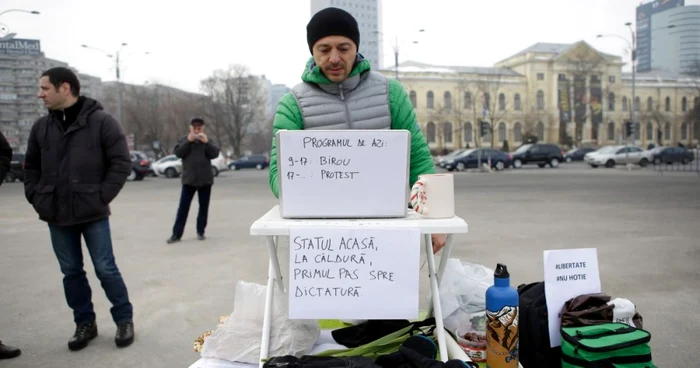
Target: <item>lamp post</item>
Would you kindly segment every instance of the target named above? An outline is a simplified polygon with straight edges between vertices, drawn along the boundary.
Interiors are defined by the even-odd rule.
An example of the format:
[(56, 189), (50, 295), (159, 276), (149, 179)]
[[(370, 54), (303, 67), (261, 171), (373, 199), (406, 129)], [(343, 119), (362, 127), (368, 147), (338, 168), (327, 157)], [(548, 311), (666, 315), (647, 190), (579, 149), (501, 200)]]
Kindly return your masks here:
[[(108, 57), (114, 60), (115, 64), (115, 71), (117, 83), (117, 119), (119, 123), (123, 125), (123, 121), (122, 108), (123, 100), (122, 92), (121, 75), (120, 71), (121, 67), (121, 53), (123, 48), (127, 46), (127, 43), (123, 42), (115, 53), (111, 54), (101, 49), (93, 47), (83, 44), (81, 47), (94, 50), (100, 52), (104, 54)], [(145, 54), (149, 54), (147, 51)]]
[[(395, 37), (395, 42), (392, 47), (394, 52), (394, 59), (395, 77), (398, 81), (399, 79), (399, 51), (400, 47), (398, 37)], [(425, 29), (419, 29), (418, 32), (421, 33), (425, 32)], [(375, 34), (380, 34), (381, 36), (382, 32), (380, 31), (374, 31)], [(415, 41), (412, 41), (413, 44), (417, 44), (419, 42), (414, 40)]]
[(6, 13), (11, 12), (20, 12), (32, 14), (37, 15), (41, 14), (39, 13), (41, 12), (34, 10), (15, 9), (10, 9), (0, 12), (0, 16)]
[[(16, 34), (17, 33), (10, 33), (10, 28), (6, 25), (0, 24), (0, 34), (4, 35), (1, 38), (0, 36), (0, 40), (9, 40), (13, 39)], [(1, 16), (6, 13), (13, 12), (21, 12), (35, 15), (39, 15), (40, 13), (41, 12), (35, 10), (13, 9), (9, 9), (4, 11), (0, 12), (0, 16)]]

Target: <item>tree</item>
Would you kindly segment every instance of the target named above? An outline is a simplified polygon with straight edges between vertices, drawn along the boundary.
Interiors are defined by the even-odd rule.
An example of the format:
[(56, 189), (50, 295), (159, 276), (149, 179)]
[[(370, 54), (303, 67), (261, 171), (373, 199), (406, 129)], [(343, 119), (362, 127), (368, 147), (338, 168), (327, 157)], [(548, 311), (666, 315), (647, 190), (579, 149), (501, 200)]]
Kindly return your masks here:
[(647, 108), (641, 115), (644, 120), (651, 121), (656, 123), (656, 129), (654, 129), (653, 140), (656, 141), (659, 146), (663, 145), (663, 139), (662, 134), (665, 123), (671, 123), (666, 114), (661, 111), (662, 97), (660, 88), (657, 88), (657, 99), (652, 99), (655, 103), (652, 110), (650, 112)]
[(489, 124), (490, 140), (491, 147), (496, 147), (496, 143), (495, 130), (499, 122), (509, 109), (508, 105), (508, 100), (503, 92), (503, 76), (497, 69), (492, 69), (491, 72), (479, 75), (474, 83), (476, 91), (479, 96), (479, 105), (483, 108), (482, 115)]
[(211, 98), (214, 104), (209, 109), (210, 116), (214, 116), (217, 127), (227, 139), (235, 157), (241, 155), (246, 137), (259, 131), (266, 118), (267, 99), (262, 80), (258, 77), (251, 74), (246, 66), (240, 65), (233, 65), (225, 70), (217, 70), (209, 77), (201, 81), (201, 88), (205, 94)]

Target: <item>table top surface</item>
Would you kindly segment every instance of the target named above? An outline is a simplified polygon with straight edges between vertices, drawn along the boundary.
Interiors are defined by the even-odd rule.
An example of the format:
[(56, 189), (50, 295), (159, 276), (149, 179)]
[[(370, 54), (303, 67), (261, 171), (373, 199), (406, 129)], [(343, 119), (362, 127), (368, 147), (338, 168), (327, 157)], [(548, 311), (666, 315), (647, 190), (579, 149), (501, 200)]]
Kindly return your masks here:
[(451, 218), (439, 219), (426, 219), (412, 210), (409, 210), (407, 216), (400, 218), (374, 219), (285, 219), (280, 216), (279, 207), (277, 204), (265, 214), (253, 223), (250, 229), (250, 234), (260, 236), (288, 236), (290, 228), (303, 226), (310, 227), (353, 227), (384, 228), (419, 228), (422, 234), (455, 234), (468, 232), (468, 226), (465, 220), (457, 216)]

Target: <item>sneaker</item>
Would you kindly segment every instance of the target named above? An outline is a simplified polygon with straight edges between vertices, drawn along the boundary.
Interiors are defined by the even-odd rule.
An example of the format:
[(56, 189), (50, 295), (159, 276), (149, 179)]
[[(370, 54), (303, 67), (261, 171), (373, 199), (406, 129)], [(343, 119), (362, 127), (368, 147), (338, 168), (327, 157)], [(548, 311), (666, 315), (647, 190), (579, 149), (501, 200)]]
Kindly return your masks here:
[(89, 341), (97, 337), (98, 333), (97, 327), (95, 322), (89, 322), (77, 324), (76, 330), (74, 334), (68, 343), (68, 346), (71, 351), (75, 351), (80, 350), (84, 348), (88, 345)]
[(205, 240), (206, 238), (204, 234), (198, 234), (197, 237), (198, 240)]
[(21, 353), (20, 349), (19, 349), (15, 347), (4, 345), (1, 340), (0, 343), (0, 359), (11, 359), (16, 357), (20, 355)]
[(117, 330), (115, 338), (115, 342), (117, 347), (125, 347), (130, 345), (134, 340), (134, 326), (133, 321), (127, 321), (123, 322), (117, 323)]
[(172, 244), (180, 241), (182, 239), (173, 235), (171, 236), (171, 237), (166, 240), (166, 241), (168, 244)]

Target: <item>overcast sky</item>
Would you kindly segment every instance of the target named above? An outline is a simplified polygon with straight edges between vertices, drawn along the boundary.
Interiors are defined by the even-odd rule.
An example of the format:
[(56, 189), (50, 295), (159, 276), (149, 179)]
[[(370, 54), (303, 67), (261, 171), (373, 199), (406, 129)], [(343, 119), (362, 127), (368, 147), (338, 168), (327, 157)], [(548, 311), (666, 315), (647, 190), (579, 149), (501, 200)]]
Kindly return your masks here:
[[(199, 81), (216, 69), (225, 68), (231, 64), (246, 64), (254, 74), (263, 74), (274, 83), (293, 85), (299, 82), (304, 63), (310, 55), (306, 44), (305, 27), (311, 15), (309, 0), (203, 0), (178, 2), (171, 0), (0, 0), (0, 11), (15, 8), (41, 11), (40, 16), (11, 12), (0, 17), (0, 23), (7, 25), (17, 38), (40, 39), (42, 49), (48, 57), (67, 62), (84, 73), (98, 76), (105, 80), (115, 80), (113, 61), (99, 52), (81, 48), (82, 43), (113, 53), (123, 41), (129, 44), (122, 53), (122, 80), (131, 83), (157, 82), (192, 91), (199, 92)], [(597, 34), (617, 34), (630, 39), (630, 33), (623, 23), (635, 21), (635, 9), (640, 0), (445, 0), (420, 0), (383, 0), (384, 62), (393, 63), (392, 45), (397, 36), (400, 44), (400, 61), (413, 60), (434, 64), (451, 65), (489, 66), (537, 42), (568, 43), (584, 40), (604, 52), (625, 56), (626, 43), (618, 38), (596, 39)], [(686, 0), (686, 5), (700, 5), (700, 0)], [(421, 28), (426, 30), (418, 36), (416, 31)]]

